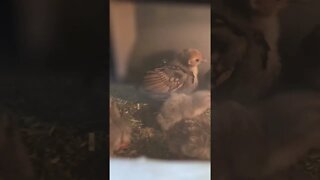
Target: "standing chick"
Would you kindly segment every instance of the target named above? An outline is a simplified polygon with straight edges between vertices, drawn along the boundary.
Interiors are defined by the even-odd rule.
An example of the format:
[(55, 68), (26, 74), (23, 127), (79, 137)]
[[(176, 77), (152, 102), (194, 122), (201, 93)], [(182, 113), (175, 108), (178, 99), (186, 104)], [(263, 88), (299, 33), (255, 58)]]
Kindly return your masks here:
[(170, 98), (165, 101), (162, 106), (160, 112), (157, 117), (157, 121), (162, 129), (163, 130), (165, 131), (169, 129), (177, 123), (184, 119), (189, 118), (193, 118), (198, 116), (202, 114), (206, 111), (211, 107), (211, 95), (210, 91), (206, 90), (202, 90), (204, 91), (197, 91), (194, 93), (189, 95), (182, 93), (175, 93), (170, 96)]
[(174, 92), (181, 93), (189, 93), (195, 90), (198, 84), (198, 67), (200, 63), (204, 61), (203, 57), (200, 51), (196, 49), (190, 49), (186, 49), (179, 53), (175, 59), (169, 64), (155, 69), (147, 72), (147, 73), (144, 77), (142, 88), (147, 94), (151, 97), (155, 99), (161, 99), (169, 97), (170, 94)]
[(111, 102), (110, 100), (110, 112), (109, 125), (110, 132), (109, 130), (110, 135), (109, 142), (109, 152), (111, 156), (113, 155), (115, 151), (126, 146), (130, 143), (131, 135), (131, 130), (130, 126), (126, 122), (121, 119), (120, 113), (117, 106), (115, 102)]
[(213, 136), (214, 148), (212, 156), (215, 168), (214, 179), (221, 180), (248, 179), (254, 180), (271, 178), (282, 171), (285, 171), (300, 160), (311, 148), (316, 148), (320, 146), (320, 93), (301, 92), (299, 93), (289, 93), (276, 96), (270, 99), (250, 106), (246, 106), (234, 101), (225, 102), (217, 104), (215, 112), (215, 119), (213, 129)]
[(31, 161), (28, 156), (27, 151), (24, 145), (21, 140), (19, 132), (15, 124), (14, 119), (12, 114), (3, 109), (3, 106), (0, 113), (0, 179), (7, 180), (30, 180), (34, 178), (34, 174)]

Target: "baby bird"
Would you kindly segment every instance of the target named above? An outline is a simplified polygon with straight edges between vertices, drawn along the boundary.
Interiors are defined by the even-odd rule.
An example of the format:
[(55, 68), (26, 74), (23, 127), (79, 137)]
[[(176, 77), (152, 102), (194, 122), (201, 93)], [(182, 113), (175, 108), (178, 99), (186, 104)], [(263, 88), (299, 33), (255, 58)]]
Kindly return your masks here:
[(110, 100), (110, 115), (109, 124), (110, 132), (109, 130), (110, 135), (109, 142), (109, 150), (110, 156), (113, 156), (115, 151), (116, 151), (127, 146), (130, 142), (131, 138), (131, 129), (129, 125), (129, 124), (121, 119), (120, 113), (117, 106), (115, 102), (111, 102)]
[(182, 93), (175, 93), (170, 96), (170, 98), (165, 101), (157, 117), (157, 121), (164, 132), (166, 141), (171, 152), (181, 157), (186, 157), (190, 158), (206, 160), (210, 160), (210, 139), (211, 133), (210, 118), (202, 116), (204, 112), (208, 110), (211, 106), (211, 94), (209, 90), (200, 90), (202, 91), (197, 91), (189, 95)]
[(172, 127), (177, 123), (184, 119), (191, 119), (196, 117), (202, 114), (206, 111), (211, 107), (211, 94), (209, 90), (204, 90), (202, 91), (197, 91), (189, 95), (182, 93), (173, 93), (163, 104), (161, 108), (160, 112), (157, 117), (157, 121), (162, 129), (162, 130), (166, 131)]
[(177, 123), (172, 127), (165, 133), (168, 146), (169, 150), (173, 153), (181, 157), (185, 157), (200, 160), (210, 160), (211, 154), (211, 120), (207, 118), (201, 117), (198, 116), (192, 119), (184, 119)]
[(168, 98), (170, 94), (174, 92), (181, 93), (189, 93), (195, 90), (198, 84), (198, 67), (200, 63), (205, 61), (200, 51), (196, 49), (188, 48), (190, 49), (185, 49), (177, 55), (175, 59), (167, 65), (148, 71), (144, 77), (142, 88), (151, 98), (158, 99), (164, 99)]
[(234, 101), (223, 102), (216, 105), (215, 114), (215, 118), (212, 137), (213, 137), (214, 147), (212, 158), (215, 168), (214, 179), (219, 180), (249, 179), (253, 180), (264, 179), (271, 179), (279, 173), (287, 170), (305, 155), (310, 149), (319, 147), (320, 129), (320, 94), (313, 92), (293, 92), (274, 96), (273, 98), (254, 104), (248, 105), (244, 105)]
[(34, 174), (31, 161), (30, 160), (26, 148), (22, 142), (19, 132), (15, 124), (15, 120), (12, 114), (6, 110), (2, 108), (0, 114), (0, 179), (7, 180), (30, 180), (34, 178)]

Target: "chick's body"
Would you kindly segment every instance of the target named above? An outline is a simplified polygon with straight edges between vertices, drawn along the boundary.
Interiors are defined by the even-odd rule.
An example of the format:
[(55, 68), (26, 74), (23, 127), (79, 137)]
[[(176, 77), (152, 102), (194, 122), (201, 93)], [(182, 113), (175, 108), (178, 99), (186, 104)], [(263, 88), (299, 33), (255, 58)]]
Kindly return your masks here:
[(182, 93), (175, 93), (170, 96), (170, 98), (165, 101), (157, 117), (157, 120), (163, 130), (167, 130), (169, 129), (175, 124), (186, 118), (193, 118), (198, 116), (202, 114), (211, 107), (211, 92), (207, 90), (202, 90), (204, 91), (197, 91), (194, 93), (189, 95)]
[(195, 90), (198, 85), (198, 65), (204, 60), (202, 55), (200, 51), (196, 49), (185, 49), (177, 55), (176, 59), (171, 62), (167, 65), (148, 71), (144, 77), (142, 88), (149, 96), (155, 99), (161, 99), (169, 97), (170, 94), (174, 92), (185, 93), (189, 93)]
[(191, 94), (177, 93), (172, 94), (169, 99), (165, 101), (157, 117), (157, 120), (165, 135), (167, 144), (170, 151), (180, 157), (184, 157), (206, 160), (210, 160), (210, 128), (211, 130), (210, 122), (210, 118), (203, 116), (204, 112), (208, 110), (211, 106), (211, 98), (209, 90), (204, 90), (200, 91), (197, 91)]
[(210, 119), (206, 119), (202, 117), (196, 117), (192, 119), (184, 119), (177, 123), (166, 132), (167, 142), (169, 149), (171, 152), (184, 157), (202, 160), (210, 160), (211, 154), (211, 126)]

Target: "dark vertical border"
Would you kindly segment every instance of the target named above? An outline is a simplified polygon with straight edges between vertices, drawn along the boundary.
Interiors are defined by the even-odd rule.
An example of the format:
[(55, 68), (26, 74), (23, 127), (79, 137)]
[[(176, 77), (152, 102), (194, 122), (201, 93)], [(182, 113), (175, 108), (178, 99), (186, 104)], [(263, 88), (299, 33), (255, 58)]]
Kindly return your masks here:
[(111, 73), (112, 72), (111, 69), (114, 69), (114, 63), (111, 61), (113, 60), (112, 55), (112, 48), (110, 34), (110, 0), (109, 1), (105, 1), (106, 3), (105, 8), (106, 6), (106, 12), (105, 10), (106, 16), (106, 24), (107, 26), (105, 36), (106, 34), (107, 40), (107, 45), (106, 52), (108, 52), (107, 57), (107, 71), (106, 69), (107, 76), (106, 74), (108, 81), (104, 83), (107, 84), (107, 92), (106, 90), (107, 101), (105, 101), (107, 106), (106, 108), (107, 116), (106, 120), (108, 120), (107, 123), (107, 132), (108, 136), (107, 141), (107, 152), (106, 152), (109, 158), (108, 159), (106, 163), (107, 165), (106, 173), (107, 175), (106, 179), (110, 179), (109, 162), (110, 162), (109, 149), (109, 109), (110, 102), (109, 104), (110, 98), (110, 81), (112, 76)]
[[(214, 174), (214, 164), (213, 166), (214, 158), (213, 159), (214, 152), (213, 154), (214, 148), (213, 136), (214, 134), (214, 127), (213, 129), (215, 117), (214, 109), (215, 105), (214, 100), (214, 83), (212, 78), (213, 76), (213, 65), (212, 58), (210, 55), (211, 59), (210, 58), (211, 66), (211, 70), (210, 68), (211, 74), (211, 114), (210, 112), (211, 116), (211, 162), (210, 160), (211, 166), (211, 179), (214, 179), (213, 172)], [(214, 7), (214, 4), (211, 0), (211, 19), (210, 17), (211, 23), (211, 29), (214, 28), (213, 25), (213, 17), (212, 19)], [(210, 42), (211, 56), (212, 54), (213, 40), (211, 35), (213, 34), (211, 32), (210, 34)]]
[(2, 57), (0, 62), (1, 70), (8, 70), (8, 68), (12, 68), (16, 63), (17, 59), (17, 50), (15, 32), (16, 28), (15, 27), (15, 20), (13, 8), (14, 2), (9, 0), (2, 0), (0, 6), (0, 20), (1, 24), (0, 33), (0, 37), (1, 41), (0, 42), (0, 51), (1, 57)]

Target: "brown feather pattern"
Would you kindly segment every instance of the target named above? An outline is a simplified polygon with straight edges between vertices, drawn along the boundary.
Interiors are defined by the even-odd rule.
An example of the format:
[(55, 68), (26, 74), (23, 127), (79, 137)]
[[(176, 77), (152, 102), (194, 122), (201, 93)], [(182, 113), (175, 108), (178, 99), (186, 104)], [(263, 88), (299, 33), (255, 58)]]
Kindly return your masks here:
[(143, 83), (144, 87), (147, 91), (151, 91), (155, 93), (170, 93), (176, 91), (183, 86), (185, 82), (190, 74), (185, 72), (185, 69), (178, 67), (180, 66), (173, 65), (171, 66), (166, 66), (159, 68), (157, 68), (151, 71), (148, 71), (145, 77), (144, 76), (144, 81)]

